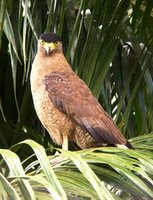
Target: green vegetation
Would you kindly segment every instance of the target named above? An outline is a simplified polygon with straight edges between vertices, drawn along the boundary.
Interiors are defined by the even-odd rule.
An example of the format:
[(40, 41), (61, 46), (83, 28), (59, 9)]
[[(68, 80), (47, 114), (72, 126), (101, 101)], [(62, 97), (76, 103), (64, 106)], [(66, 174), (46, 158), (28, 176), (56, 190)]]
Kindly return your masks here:
[[(0, 0), (0, 124), (0, 196), (1, 200), (10, 199), (53, 199), (58, 200), (71, 199), (82, 199), (86, 200), (93, 199), (128, 199), (152, 199), (153, 193), (153, 80), (153, 1), (131, 0), (64, 0), (60, 1), (48, 0), (21, 0), (17, 3), (13, 0)], [(74, 70), (87, 84), (108, 113), (112, 116), (123, 133), (134, 146), (136, 150), (124, 150), (114, 147), (101, 148), (78, 151), (63, 151), (54, 145), (37, 118), (33, 106), (30, 89), (29, 78), (31, 66), (37, 49), (37, 40), (42, 32), (53, 31), (60, 35), (64, 44), (64, 51), (67, 58)]]

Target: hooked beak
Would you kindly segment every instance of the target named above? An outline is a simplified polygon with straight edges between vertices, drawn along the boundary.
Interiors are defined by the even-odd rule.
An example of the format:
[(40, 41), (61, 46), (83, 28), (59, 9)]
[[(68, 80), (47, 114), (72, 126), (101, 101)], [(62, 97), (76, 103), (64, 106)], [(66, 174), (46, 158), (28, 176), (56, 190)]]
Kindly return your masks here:
[(50, 43), (45, 43), (44, 46), (45, 50), (48, 56), (55, 48), (56, 50), (56, 47), (54, 43), (52, 42)]

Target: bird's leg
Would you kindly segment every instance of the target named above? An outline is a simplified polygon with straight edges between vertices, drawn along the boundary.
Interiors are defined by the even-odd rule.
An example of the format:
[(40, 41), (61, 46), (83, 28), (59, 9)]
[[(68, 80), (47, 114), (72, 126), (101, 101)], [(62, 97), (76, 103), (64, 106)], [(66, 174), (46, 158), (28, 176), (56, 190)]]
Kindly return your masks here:
[(64, 150), (68, 150), (68, 135), (66, 134), (64, 134), (63, 137), (62, 149)]

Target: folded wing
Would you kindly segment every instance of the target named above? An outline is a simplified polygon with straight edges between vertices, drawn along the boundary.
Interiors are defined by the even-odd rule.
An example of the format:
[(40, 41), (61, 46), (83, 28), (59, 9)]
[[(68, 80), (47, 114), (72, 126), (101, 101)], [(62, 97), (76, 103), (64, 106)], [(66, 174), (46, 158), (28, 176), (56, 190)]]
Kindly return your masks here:
[(125, 144), (126, 146), (127, 141), (120, 131), (116, 126), (112, 119), (104, 110), (92, 94), (89, 89), (86, 85), (74, 72), (70, 70), (71, 71), (60, 72), (56, 71), (50, 74), (45, 76), (44, 81), (45, 86), (49, 96), (51, 100), (58, 109), (62, 112), (69, 116), (73, 119), (79, 124), (86, 129), (95, 140), (100, 143), (117, 144)]

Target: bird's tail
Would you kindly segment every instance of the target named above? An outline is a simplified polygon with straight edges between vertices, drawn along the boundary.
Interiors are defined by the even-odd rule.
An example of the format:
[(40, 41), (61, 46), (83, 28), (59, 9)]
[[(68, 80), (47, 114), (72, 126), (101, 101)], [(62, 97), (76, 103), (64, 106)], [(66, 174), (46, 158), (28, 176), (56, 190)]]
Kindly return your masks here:
[(126, 146), (130, 149), (135, 149), (131, 144), (131, 143), (127, 141)]
[(122, 149), (129, 149), (127, 148), (131, 149), (135, 149), (131, 144), (131, 143), (127, 141), (126, 144), (118, 144), (114, 145)]

